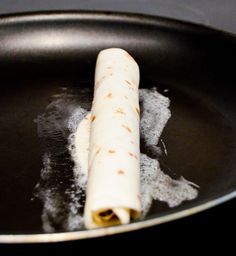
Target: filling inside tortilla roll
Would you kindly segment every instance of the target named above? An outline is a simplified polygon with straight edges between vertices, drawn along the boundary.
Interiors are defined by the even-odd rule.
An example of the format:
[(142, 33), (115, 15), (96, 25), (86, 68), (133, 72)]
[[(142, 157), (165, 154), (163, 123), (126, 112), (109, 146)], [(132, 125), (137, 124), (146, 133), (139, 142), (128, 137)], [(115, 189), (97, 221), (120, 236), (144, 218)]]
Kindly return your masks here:
[(97, 59), (95, 74), (94, 96), (91, 113), (91, 119), (89, 149), (88, 166), (88, 182), (86, 194), (86, 198), (84, 218), (86, 228), (92, 228), (129, 223), (131, 219), (139, 217), (141, 209), (139, 185), (140, 159), (140, 151), (139, 142), (140, 138), (139, 129), (140, 119), (138, 87), (139, 87), (139, 68), (136, 62), (126, 51), (116, 48), (111, 48), (100, 52)]

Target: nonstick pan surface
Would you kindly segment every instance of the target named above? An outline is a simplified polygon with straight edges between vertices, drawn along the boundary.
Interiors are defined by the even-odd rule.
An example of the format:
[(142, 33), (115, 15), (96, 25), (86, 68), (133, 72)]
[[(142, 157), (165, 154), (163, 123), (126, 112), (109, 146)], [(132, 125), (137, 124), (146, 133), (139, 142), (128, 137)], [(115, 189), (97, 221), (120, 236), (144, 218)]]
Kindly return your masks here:
[[(189, 215), (216, 205), (236, 196), (236, 107), (235, 92), (236, 78), (235, 73), (236, 39), (233, 35), (205, 27), (163, 18), (134, 14), (99, 12), (45, 12), (41, 13), (17, 14), (0, 17), (0, 155), (0, 242), (46, 242), (78, 239), (124, 232), (158, 224)], [(42, 228), (42, 203), (35, 195), (35, 186), (39, 182), (42, 165), (42, 149), (35, 120), (46, 108), (52, 95), (58, 94), (66, 87), (79, 93), (87, 87), (92, 89), (96, 56), (100, 50), (109, 47), (118, 47), (126, 49), (133, 55), (139, 64), (141, 73), (140, 87), (145, 88), (157, 87), (159, 91), (170, 98), (172, 115), (162, 135), (168, 151), (168, 156), (163, 155), (160, 160), (163, 170), (175, 178), (182, 176), (200, 186), (197, 199), (183, 203), (180, 207), (170, 209), (164, 202), (155, 201), (146, 218), (127, 225), (99, 229), (90, 231), (83, 229), (67, 232), (61, 228), (55, 232), (45, 233)], [(66, 174), (61, 187), (62, 195), (70, 182), (70, 174)]]

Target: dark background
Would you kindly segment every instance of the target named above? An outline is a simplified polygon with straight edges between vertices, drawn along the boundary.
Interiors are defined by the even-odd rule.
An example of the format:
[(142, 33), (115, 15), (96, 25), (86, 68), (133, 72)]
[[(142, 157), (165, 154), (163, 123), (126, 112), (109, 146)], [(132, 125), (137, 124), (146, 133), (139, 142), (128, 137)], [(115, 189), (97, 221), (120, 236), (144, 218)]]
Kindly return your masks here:
[[(71, 242), (53, 244), (29, 245), (0, 245), (0, 255), (20, 255), (26, 252), (35, 255), (48, 255), (52, 253), (60, 255), (80, 255), (84, 249), (88, 251), (98, 248), (98, 251), (114, 253), (106, 246), (110, 243), (114, 251), (121, 249), (125, 251), (125, 245), (127, 241), (133, 248), (141, 248), (147, 251), (152, 250), (152, 254), (160, 254), (160, 250), (163, 249), (167, 252), (174, 251), (179, 253), (186, 252), (190, 254), (198, 252), (202, 254), (206, 246), (213, 249), (222, 247), (226, 250), (235, 245), (230, 241), (234, 236), (236, 225), (236, 199), (201, 213), (186, 218), (136, 232), (129, 233), (107, 237), (94, 239)], [(109, 0), (43, 0), (39, 1), (33, 0), (0, 0), (0, 14), (15, 12), (43, 10), (60, 10), (79, 9), (114, 10), (144, 13), (176, 18), (206, 25), (225, 30), (229, 32), (236, 33), (236, 1), (234, 0), (163, 0), (119, 0), (115, 1)], [(223, 238), (227, 243), (222, 243)]]

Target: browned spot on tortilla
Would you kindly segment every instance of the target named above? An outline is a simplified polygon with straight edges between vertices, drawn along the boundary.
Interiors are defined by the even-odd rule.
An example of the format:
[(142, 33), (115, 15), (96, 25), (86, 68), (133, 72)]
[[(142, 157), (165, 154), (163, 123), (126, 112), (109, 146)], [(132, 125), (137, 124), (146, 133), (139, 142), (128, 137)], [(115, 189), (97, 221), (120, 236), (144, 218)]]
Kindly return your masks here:
[(138, 159), (138, 157), (134, 154), (132, 152), (128, 152), (128, 153), (130, 156), (136, 158), (134, 159)]
[(99, 81), (95, 83), (95, 87), (96, 89), (100, 87), (101, 83), (100, 79)]
[(126, 53), (127, 58), (128, 58), (132, 60), (133, 60), (132, 56), (128, 53)]
[(89, 148), (86, 148), (87, 151), (89, 151)]
[(117, 108), (115, 112), (119, 114), (125, 114), (125, 113), (122, 108)]
[(132, 133), (131, 127), (130, 129), (127, 125), (122, 125), (122, 127), (126, 129), (128, 132)]
[(117, 172), (118, 175), (124, 175), (126, 173), (122, 170), (120, 168)]
[(135, 84), (131, 81), (127, 80), (125, 80), (125, 82), (127, 85), (129, 89), (134, 91), (135, 90), (134, 85)]
[(95, 83), (95, 87), (97, 90), (100, 86), (102, 82), (106, 77), (107, 76), (103, 76), (100, 80)]
[(132, 86), (132, 83), (130, 81), (126, 80), (125, 81), (128, 85)]
[(129, 152), (127, 153), (131, 156), (134, 156), (133, 153)]
[(124, 98), (128, 100), (128, 98), (125, 94)]
[(130, 144), (135, 144), (134, 141), (129, 141), (132, 143)]
[[(126, 83), (126, 84), (129, 90), (135, 91), (135, 87), (131, 84)], [(124, 81), (126, 82), (126, 80)]]
[(104, 97), (108, 98), (112, 98), (112, 93), (110, 92)]
[(110, 66), (108, 66), (107, 69), (112, 69), (112, 67)]
[(98, 58), (96, 62), (96, 65), (99, 65), (101, 62), (102, 61), (101, 58)]
[(111, 149), (109, 150), (107, 151), (112, 154), (116, 152), (117, 151)]
[(96, 117), (97, 116), (93, 115), (91, 117), (91, 122), (95, 121)]
[(95, 152), (97, 156), (100, 152), (101, 150), (101, 148), (98, 148), (96, 152)]
[(111, 71), (110, 76), (113, 76), (113, 73)]
[(136, 111), (138, 114), (139, 115), (140, 115), (140, 111), (139, 108), (136, 107)]

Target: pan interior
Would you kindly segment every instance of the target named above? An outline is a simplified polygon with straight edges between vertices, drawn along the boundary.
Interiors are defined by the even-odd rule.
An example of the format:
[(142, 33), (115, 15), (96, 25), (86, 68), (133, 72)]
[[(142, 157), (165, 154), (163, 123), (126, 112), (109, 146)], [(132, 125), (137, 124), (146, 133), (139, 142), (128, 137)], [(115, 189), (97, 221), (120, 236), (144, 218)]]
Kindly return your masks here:
[[(198, 198), (171, 210), (165, 203), (155, 201), (146, 219), (152, 218), (191, 207), (221, 196), (235, 189), (236, 161), (236, 140), (235, 129), (236, 119), (235, 87), (235, 78), (231, 64), (232, 56), (236, 54), (235, 38), (213, 30), (175, 23), (168, 20), (121, 15), (75, 14), (68, 13), (63, 16), (51, 14), (16, 18), (13, 22), (0, 22), (0, 64), (2, 75), (0, 82), (0, 125), (1, 129), (0, 138), (0, 201), (1, 205), (0, 218), (0, 233), (20, 234), (25, 233), (42, 233), (42, 225), (41, 221), (42, 207), (41, 201), (34, 197), (35, 186), (39, 180), (42, 163), (43, 152), (37, 132), (37, 125), (33, 120), (45, 110), (53, 95), (60, 94), (65, 86), (79, 95), (85, 88), (93, 88), (93, 75), (96, 56), (99, 50), (109, 47), (120, 47), (129, 51), (140, 65), (141, 75), (141, 88), (157, 87), (159, 92), (170, 98), (172, 115), (162, 135), (168, 151), (168, 156), (162, 155), (160, 162), (163, 170), (175, 179), (182, 176), (194, 182), (200, 186)], [(70, 173), (62, 174), (63, 184), (60, 188), (63, 192), (71, 181)], [(80, 95), (81, 104), (85, 104), (88, 99)]]

